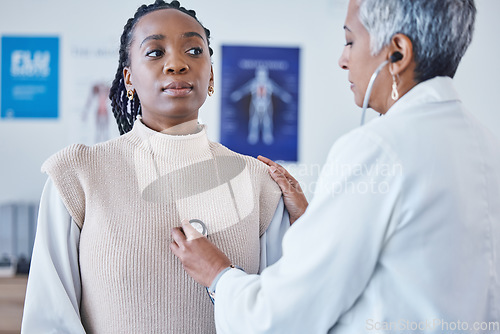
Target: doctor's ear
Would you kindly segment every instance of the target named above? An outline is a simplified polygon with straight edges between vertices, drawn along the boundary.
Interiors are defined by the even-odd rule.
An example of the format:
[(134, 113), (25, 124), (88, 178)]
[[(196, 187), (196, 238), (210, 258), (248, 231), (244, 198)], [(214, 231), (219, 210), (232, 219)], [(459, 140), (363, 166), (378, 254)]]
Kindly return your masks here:
[(391, 64), (390, 67), (390, 71), (392, 75), (399, 75), (401, 74), (411, 67), (414, 63), (413, 45), (410, 39), (406, 35), (402, 34), (397, 34), (392, 37), (391, 43), (388, 49), (389, 53), (388, 58)]

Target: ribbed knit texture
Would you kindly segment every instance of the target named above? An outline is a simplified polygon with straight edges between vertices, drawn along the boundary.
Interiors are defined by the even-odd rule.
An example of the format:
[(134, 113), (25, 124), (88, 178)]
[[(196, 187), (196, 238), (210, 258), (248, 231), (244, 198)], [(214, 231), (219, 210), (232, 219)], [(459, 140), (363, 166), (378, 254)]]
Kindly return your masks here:
[(72, 218), (81, 229), (79, 253), (82, 287), (81, 317), (86, 331), (92, 333), (215, 333), (212, 305), (205, 290), (185, 273), (182, 266), (169, 249), (171, 228), (179, 226), (182, 219), (200, 218), (208, 227), (209, 239), (224, 251), (232, 261), (251, 273), (258, 272), (260, 251), (259, 239), (269, 224), (281, 195), (279, 188), (269, 176), (266, 165), (253, 158), (237, 154), (217, 143), (208, 141), (205, 128), (193, 135), (173, 136), (155, 132), (137, 120), (132, 131), (116, 139), (90, 147), (82, 145), (72, 145), (49, 158), (42, 167), (54, 181)]

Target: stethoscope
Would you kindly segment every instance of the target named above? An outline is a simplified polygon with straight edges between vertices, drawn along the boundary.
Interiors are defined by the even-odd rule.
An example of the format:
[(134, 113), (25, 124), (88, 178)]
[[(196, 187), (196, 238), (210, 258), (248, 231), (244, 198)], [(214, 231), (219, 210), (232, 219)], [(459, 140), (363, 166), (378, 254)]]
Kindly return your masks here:
[(189, 222), (196, 230), (204, 236), (207, 237), (208, 235), (208, 231), (206, 226), (204, 222), (198, 219), (190, 219)]
[[(380, 64), (377, 68), (372, 75), (368, 85), (367, 90), (365, 94), (362, 108), (362, 112), (360, 126), (364, 125), (366, 110), (367, 109), (373, 87), (375, 81), (381, 71), (389, 62), (389, 60), (386, 60)], [(390, 57), (390, 63), (394, 63), (402, 59), (403, 55), (399, 52), (395, 51)]]
[[(389, 60), (386, 60), (378, 66), (372, 75), (365, 94), (363, 103), (361, 121), (360, 125), (364, 125), (365, 116), (368, 105), (373, 87), (375, 81), (381, 71), (389, 62)], [(197, 231), (206, 237), (208, 235), (208, 231), (206, 226), (204, 222), (198, 219), (190, 219), (189, 222)], [(391, 55), (390, 60), (391, 63), (397, 62), (403, 58), (402, 53), (396, 52)]]

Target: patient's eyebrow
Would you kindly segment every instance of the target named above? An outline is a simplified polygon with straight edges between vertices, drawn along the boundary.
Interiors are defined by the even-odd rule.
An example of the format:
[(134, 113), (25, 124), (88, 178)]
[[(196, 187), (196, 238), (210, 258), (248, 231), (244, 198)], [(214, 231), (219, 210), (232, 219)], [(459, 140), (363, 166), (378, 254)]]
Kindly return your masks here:
[[(142, 45), (148, 41), (153, 40), (163, 40), (167, 37), (165, 35), (161, 34), (155, 34), (148, 36), (141, 42), (140, 47), (142, 47)], [(206, 40), (203, 37), (203, 36), (196, 32), (186, 32), (181, 35), (182, 38), (186, 38), (197, 37), (204, 41)]]
[(143, 44), (150, 40), (161, 40), (165, 39), (165, 36), (161, 34), (156, 34), (148, 36), (141, 42), (140, 46), (141, 48)]
[(183, 34), (182, 35), (183, 38), (198, 37), (204, 41), (206, 40), (198, 33), (196, 32), (187, 32)]

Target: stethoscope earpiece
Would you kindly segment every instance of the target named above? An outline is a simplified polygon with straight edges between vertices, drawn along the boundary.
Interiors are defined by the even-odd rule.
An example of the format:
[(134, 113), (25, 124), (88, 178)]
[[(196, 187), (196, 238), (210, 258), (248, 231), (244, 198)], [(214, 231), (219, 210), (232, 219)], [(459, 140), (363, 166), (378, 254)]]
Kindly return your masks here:
[(403, 55), (399, 52), (397, 51), (393, 53), (390, 57), (391, 64), (392, 63), (394, 63), (403, 59)]

